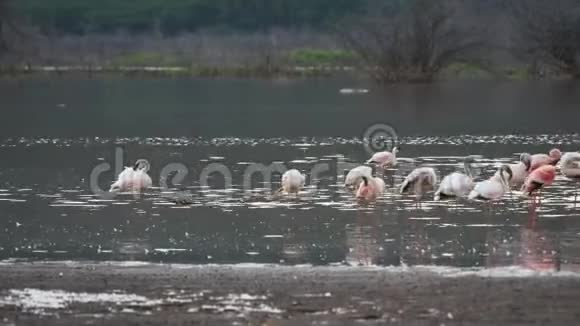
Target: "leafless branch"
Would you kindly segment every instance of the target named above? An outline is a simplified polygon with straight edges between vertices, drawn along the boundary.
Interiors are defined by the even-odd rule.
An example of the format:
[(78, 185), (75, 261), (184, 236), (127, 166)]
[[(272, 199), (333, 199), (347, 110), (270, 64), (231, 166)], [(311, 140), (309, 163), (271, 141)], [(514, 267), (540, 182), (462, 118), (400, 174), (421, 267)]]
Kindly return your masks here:
[(400, 8), (396, 12), (390, 11), (385, 14), (364, 17), (357, 20), (339, 33), (345, 45), (361, 57), (370, 70), (373, 77), (382, 82), (412, 81), (423, 80), (427, 81), (432, 79), (443, 69), (453, 63), (469, 60), (477, 49), (484, 45), (483, 30), (470, 25), (465, 17), (465, 12), (459, 13), (461, 6), (460, 2), (451, 0), (447, 1), (409, 0), (409, 8)]
[(518, 56), (560, 72), (568, 73), (574, 76), (580, 76), (580, 2), (573, 0), (554, 0), (550, 1), (536, 0), (511, 0), (509, 4), (512, 22), (517, 32), (517, 36), (514, 42), (513, 52)]

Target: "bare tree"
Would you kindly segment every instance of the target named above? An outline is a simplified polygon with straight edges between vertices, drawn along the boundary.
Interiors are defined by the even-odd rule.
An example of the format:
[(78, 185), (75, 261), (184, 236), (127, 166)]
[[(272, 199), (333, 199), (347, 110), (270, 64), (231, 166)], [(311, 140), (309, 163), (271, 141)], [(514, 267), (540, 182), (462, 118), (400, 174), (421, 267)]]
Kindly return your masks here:
[(24, 32), (20, 29), (20, 25), (16, 15), (13, 6), (15, 0), (0, 0), (0, 57), (4, 57), (10, 51), (14, 50), (14, 45), (18, 43), (24, 36)]
[(463, 62), (473, 60), (478, 49), (484, 45), (483, 29), (471, 24), (462, 4), (458, 1), (409, 0), (405, 2), (405, 6), (383, 10), (379, 14), (371, 15), (357, 19), (344, 30), (340, 30), (340, 36), (346, 46), (357, 54), (368, 68), (374, 78), (381, 82), (416, 81), (430, 81), (443, 69), (453, 63)]
[(512, 19), (517, 34), (513, 49), (515, 54), (532, 62), (537, 73), (545, 73), (544, 69), (538, 68), (540, 65), (557, 72), (562, 72), (580, 78), (580, 3), (576, 0), (510, 0), (508, 2)]

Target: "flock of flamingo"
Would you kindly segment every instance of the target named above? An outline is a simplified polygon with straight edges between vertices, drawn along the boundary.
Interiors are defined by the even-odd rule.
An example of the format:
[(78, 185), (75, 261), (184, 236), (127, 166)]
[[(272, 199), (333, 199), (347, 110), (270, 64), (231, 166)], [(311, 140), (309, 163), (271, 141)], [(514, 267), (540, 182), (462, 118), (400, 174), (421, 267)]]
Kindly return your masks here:
[[(500, 166), (495, 174), (488, 179), (476, 182), (471, 171), (471, 166), (476, 160), (471, 156), (466, 157), (464, 161), (464, 172), (453, 172), (442, 179), (437, 188), (438, 178), (435, 170), (430, 167), (418, 167), (408, 174), (400, 186), (400, 193), (413, 193), (419, 200), (428, 191), (436, 189), (434, 199), (467, 197), (472, 200), (496, 201), (500, 199), (514, 187), (520, 187), (524, 195), (531, 196), (553, 183), (559, 166), (561, 173), (568, 178), (580, 182), (580, 153), (570, 152), (563, 155), (559, 149), (553, 149), (547, 154), (539, 154), (531, 155), (527, 153), (521, 154), (519, 162)], [(384, 192), (384, 183), (382, 179), (372, 176), (372, 169), (368, 164), (375, 164), (379, 169), (394, 168), (397, 164), (397, 154), (398, 150), (396, 146), (391, 152), (387, 151), (376, 153), (363, 165), (352, 169), (347, 176), (345, 185), (353, 190), (358, 199), (369, 201), (374, 200)]]
[[(495, 174), (488, 179), (476, 182), (470, 167), (475, 161), (474, 157), (469, 156), (464, 159), (464, 172), (454, 172), (444, 177), (439, 184), (436, 172), (432, 167), (418, 167), (406, 176), (399, 188), (400, 193), (413, 193), (417, 199), (421, 199), (426, 192), (435, 190), (434, 200), (439, 200), (443, 198), (466, 198), (474, 200), (497, 201), (513, 188), (520, 188), (524, 195), (531, 196), (537, 193), (554, 182), (558, 167), (563, 176), (576, 181), (580, 181), (580, 152), (569, 152), (564, 154), (558, 149), (553, 149), (547, 154), (533, 154), (523, 153), (517, 163), (501, 165)], [(373, 176), (373, 166), (382, 171), (387, 169), (396, 168), (398, 147), (394, 147), (391, 151), (376, 152), (366, 163), (353, 169), (345, 177), (345, 187), (351, 191), (357, 200), (369, 202), (374, 201), (385, 192), (385, 183), (382, 177)], [(140, 191), (152, 187), (152, 181), (148, 174), (150, 166), (147, 160), (139, 159), (133, 167), (126, 167), (119, 175), (117, 179), (110, 188), (111, 192)], [(290, 169), (283, 174), (281, 180), (281, 187), (277, 193), (298, 194), (306, 185), (306, 176), (296, 169)]]

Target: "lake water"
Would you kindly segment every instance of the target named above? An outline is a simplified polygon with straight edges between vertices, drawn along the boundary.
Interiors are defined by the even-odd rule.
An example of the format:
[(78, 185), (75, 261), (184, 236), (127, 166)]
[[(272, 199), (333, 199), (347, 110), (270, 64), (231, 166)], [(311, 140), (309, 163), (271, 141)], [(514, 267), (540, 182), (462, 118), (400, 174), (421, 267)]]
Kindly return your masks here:
[[(574, 203), (575, 185), (561, 176), (543, 195), (542, 206), (535, 208), (516, 194), (507, 196), (493, 207), (465, 200), (432, 202), (432, 194), (418, 207), (412, 197), (397, 195), (395, 188), (415, 166), (434, 166), (440, 176), (462, 169), (462, 156), (478, 154), (477, 171), (479, 180), (490, 176), (498, 164), (515, 161), (521, 152), (541, 153), (558, 146), (563, 151), (579, 150), (580, 138), (576, 124), (580, 119), (580, 83), (561, 82), (514, 83), (508, 82), (472, 82), (376, 87), (354, 80), (288, 80), (266, 81), (220, 80), (37, 79), (1, 80), (2, 115), (0, 129), (0, 259), (125, 260), (203, 264), (238, 263), (388, 265), (437, 265), (467, 267), (519, 266), (539, 270), (580, 270), (580, 204)], [(402, 147), (399, 169), (384, 174), (389, 190), (376, 204), (359, 205), (342, 186), (345, 169), (370, 157), (362, 138), (366, 130), (377, 123), (393, 126)], [(150, 161), (154, 188), (140, 196), (125, 194), (114, 197), (97, 191), (108, 187), (115, 177), (115, 170), (142, 157)], [(298, 198), (273, 197), (271, 193), (279, 187), (280, 172), (273, 173), (271, 185), (257, 174), (244, 178), (258, 164), (297, 168), (308, 174), (308, 186)], [(167, 199), (186, 196), (192, 205), (178, 206)], [(369, 93), (355, 95), (340, 89), (369, 88)]]

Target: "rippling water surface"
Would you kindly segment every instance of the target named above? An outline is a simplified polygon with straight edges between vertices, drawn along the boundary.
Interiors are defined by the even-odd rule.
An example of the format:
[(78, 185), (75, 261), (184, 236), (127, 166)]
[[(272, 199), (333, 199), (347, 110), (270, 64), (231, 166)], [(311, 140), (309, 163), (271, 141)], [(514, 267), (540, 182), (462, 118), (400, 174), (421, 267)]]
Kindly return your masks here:
[[(402, 137), (402, 158), (398, 169), (385, 172), (388, 192), (374, 204), (358, 204), (342, 186), (345, 169), (368, 158), (361, 139), (356, 137), (196, 138), (96, 138), (10, 137), (0, 142), (0, 231), (0, 258), (76, 260), (129, 260), (202, 264), (211, 263), (239, 263), (385, 265), (439, 265), (463, 267), (492, 267), (516, 265), (541, 271), (576, 270), (580, 268), (580, 205), (574, 201), (575, 184), (561, 177), (545, 191), (541, 207), (534, 208), (516, 192), (493, 206), (465, 200), (434, 202), (431, 194), (419, 205), (410, 197), (398, 195), (394, 189), (409, 171), (418, 165), (433, 166), (440, 176), (462, 169), (462, 157), (469, 154), (479, 155), (476, 169), (479, 180), (493, 174), (498, 164), (515, 161), (521, 152), (545, 152), (555, 145), (565, 150), (577, 150), (580, 134), (458, 136)], [(97, 190), (107, 189), (115, 175), (115, 169), (139, 158), (147, 158), (153, 167), (150, 173), (155, 187), (142, 195), (123, 194), (113, 197)], [(258, 173), (244, 180), (247, 169), (257, 163), (267, 165), (274, 163), (308, 173), (307, 188), (297, 197), (279, 197), (271, 195), (279, 186), (280, 173), (274, 172), (271, 184)], [(189, 205), (176, 205), (171, 199), (187, 198)], [(203, 174), (217, 169), (210, 175), (206, 185)], [(313, 176), (312, 171), (316, 166), (325, 168)]]
[[(0, 80), (0, 113), (0, 259), (130, 261), (169, 262), (200, 264), (269, 263), (291, 265), (431, 265), (465, 267), (498, 267), (515, 265), (544, 271), (575, 270), (580, 262), (580, 209), (574, 200), (575, 185), (561, 177), (544, 194), (543, 205), (535, 209), (515, 193), (494, 206), (464, 201), (432, 202), (430, 198), (418, 205), (411, 198), (397, 195), (395, 189), (405, 175), (418, 165), (434, 166), (440, 176), (461, 169), (462, 156), (478, 155), (477, 178), (488, 178), (498, 164), (515, 161), (521, 152), (542, 153), (556, 146), (565, 151), (578, 150), (580, 142), (577, 127), (580, 83), (569, 82), (468, 82), (376, 87), (363, 81), (334, 79), (306, 80), (109, 79), (31, 78)], [(361, 137), (367, 127), (377, 123), (387, 123), (397, 131), (402, 148), (399, 169), (385, 172), (384, 178), (389, 189), (377, 203), (361, 205), (342, 187), (345, 170), (369, 158)], [(151, 161), (154, 188), (140, 196), (128, 194), (113, 196), (104, 193), (122, 167), (140, 158)], [(281, 175), (275, 172), (270, 183), (259, 174), (247, 176), (256, 166), (297, 168), (308, 175), (308, 186), (298, 198), (273, 196)], [(369, 90), (362, 93), (341, 92), (348, 88)], [(189, 205), (175, 205), (175, 199), (185, 200)]]

